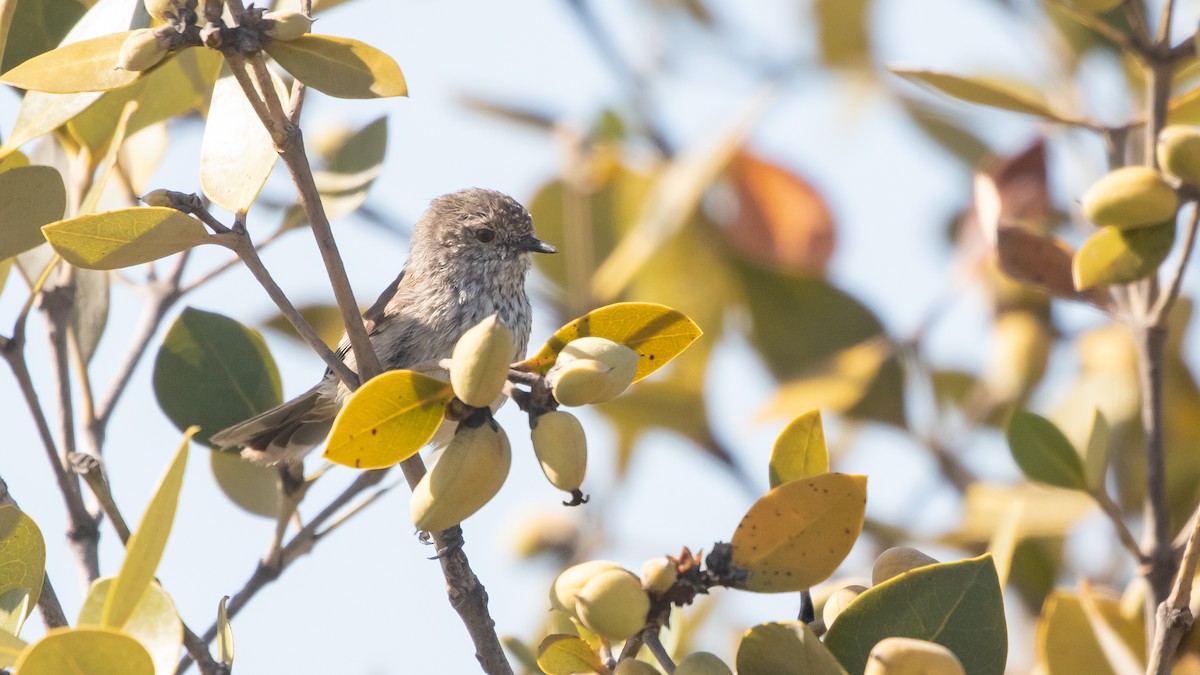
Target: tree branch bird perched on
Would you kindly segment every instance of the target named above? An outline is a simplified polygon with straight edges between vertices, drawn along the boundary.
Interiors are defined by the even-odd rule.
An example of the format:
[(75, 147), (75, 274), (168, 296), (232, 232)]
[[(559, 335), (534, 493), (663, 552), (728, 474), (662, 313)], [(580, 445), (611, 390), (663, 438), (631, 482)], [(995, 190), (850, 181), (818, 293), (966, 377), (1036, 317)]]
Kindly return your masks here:
[[(385, 370), (402, 369), (450, 357), (461, 334), (493, 313), (514, 336), (514, 362), (524, 357), (531, 327), (530, 304), (523, 285), (531, 263), (530, 253), (556, 253), (556, 248), (535, 238), (530, 213), (513, 198), (496, 191), (472, 188), (437, 197), (414, 227), (409, 258), (400, 274), (362, 316), (372, 344)], [(257, 463), (298, 462), (328, 435), (334, 420), (351, 391), (329, 370), (318, 384), (300, 396), (213, 435), (210, 440), (223, 448), (242, 447), (242, 456)], [(353, 372), (358, 370), (347, 336), (343, 334), (336, 353)]]

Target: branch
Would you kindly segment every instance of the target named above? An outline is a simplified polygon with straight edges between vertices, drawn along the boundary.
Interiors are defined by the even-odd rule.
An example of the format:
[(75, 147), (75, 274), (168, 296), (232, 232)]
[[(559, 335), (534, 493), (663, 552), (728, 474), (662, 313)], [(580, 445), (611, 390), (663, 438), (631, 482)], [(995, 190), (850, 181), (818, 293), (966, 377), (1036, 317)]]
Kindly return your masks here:
[(1134, 559), (1143, 564), (1147, 562), (1147, 558), (1126, 524), (1120, 509), (1102, 489), (1089, 493), (1101, 508), (1115, 528), (1122, 544)]
[(1163, 602), (1159, 604), (1156, 613), (1156, 625), (1150, 652), (1147, 675), (1168, 675), (1171, 671), (1171, 665), (1176, 651), (1183, 638), (1193, 625), (1193, 618), (1189, 606), (1193, 582), (1200, 556), (1200, 510), (1193, 517), (1193, 528), (1186, 545), (1169, 597)]
[(1175, 267), (1167, 278), (1165, 284), (1166, 290), (1159, 295), (1150, 314), (1149, 320), (1154, 326), (1162, 323), (1179, 295), (1183, 276), (1192, 254), (1200, 220), (1200, 203), (1193, 204), (1193, 212), (1186, 228), (1181, 255)]

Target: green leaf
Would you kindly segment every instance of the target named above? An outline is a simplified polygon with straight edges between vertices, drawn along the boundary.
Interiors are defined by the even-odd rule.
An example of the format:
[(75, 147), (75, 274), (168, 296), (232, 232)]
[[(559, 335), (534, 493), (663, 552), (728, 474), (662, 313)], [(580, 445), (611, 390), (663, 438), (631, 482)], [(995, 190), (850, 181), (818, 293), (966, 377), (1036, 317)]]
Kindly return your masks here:
[(14, 588), (4, 592), (0, 592), (0, 633), (15, 636), (20, 634), (25, 619), (30, 613), (35, 604), (32, 600), (30, 589), (26, 588)]
[[(200, 178), (203, 191), (215, 203), (231, 212), (245, 213), (256, 198), (278, 159), (271, 137), (249, 102), (228, 65), (224, 64), (214, 87), (201, 146), (200, 165)], [(281, 101), (287, 101), (287, 89), (279, 76), (272, 74), (272, 82)]]
[(1154, 273), (1170, 252), (1175, 237), (1175, 225), (1173, 221), (1154, 226), (1131, 229), (1122, 229), (1110, 226), (1103, 227), (1085, 241), (1073, 257), (1072, 268), (1075, 287), (1080, 291), (1099, 286), (1129, 283), (1146, 277)]
[(73, 265), (87, 269), (111, 270), (153, 261), (208, 242), (208, 235), (198, 220), (173, 209), (162, 207), (135, 207), (73, 218), (46, 225), (41, 230), (56, 252)]
[(834, 656), (823, 644), (807, 625), (799, 621), (761, 623), (744, 633), (737, 650), (736, 665), (738, 675), (845, 675), (845, 671)]
[(159, 405), (170, 420), (181, 430), (197, 424), (200, 428), (196, 438), (205, 444), (212, 434), (283, 402), (279, 372), (260, 333), (225, 316), (188, 307), (184, 310), (171, 326), (156, 357), (153, 378), (154, 389)]
[(214, 451), (210, 453), (211, 470), (218, 485), (224, 494), (237, 506), (250, 513), (270, 518), (277, 517), (279, 510), (279, 473), (276, 468), (259, 465), (244, 459), (238, 453)]
[(1033, 115), (1056, 121), (1064, 121), (1064, 117), (1050, 108), (1039, 95), (1010, 84), (979, 77), (968, 77), (921, 69), (889, 68), (891, 72), (908, 80), (928, 86), (942, 93), (967, 102)]
[(739, 524), (731, 540), (734, 566), (749, 569), (750, 575), (745, 588), (754, 592), (786, 592), (806, 589), (827, 578), (834, 572), (853, 546), (862, 528), (866, 498), (866, 477), (836, 473), (826, 473), (814, 477), (794, 480), (773, 489), (752, 505)]
[(341, 217), (355, 210), (365, 202), (369, 189), (382, 171), (387, 145), (387, 117), (380, 117), (353, 134), (329, 154), (324, 169), (314, 172), (314, 178), (327, 214), (331, 218)]
[(17, 671), (24, 675), (154, 675), (154, 664), (147, 650), (134, 638), (120, 631), (104, 627), (90, 627), (73, 629), (63, 628), (52, 629), (40, 640), (23, 652), (15, 665)]
[(572, 675), (580, 673), (598, 673), (606, 671), (595, 651), (583, 640), (577, 636), (561, 634), (554, 634), (546, 637), (538, 646), (537, 665), (547, 675)]
[(8, 668), (14, 665), (22, 652), (29, 646), (23, 640), (5, 631), (0, 631), (0, 668)]
[(46, 548), (40, 529), (31, 518), (12, 505), (0, 506), (0, 593), (7, 597), (10, 592), (16, 591), (22, 595), (29, 595), (28, 603), (14, 602), (0, 607), (0, 628), (17, 634), (23, 621), (29, 614), (40, 596), (45, 573)]
[(641, 355), (634, 381), (639, 380), (663, 366), (686, 348), (703, 333), (688, 317), (673, 309), (658, 304), (629, 302), (611, 304), (589, 312), (557, 330), (536, 355), (522, 362), (520, 366), (530, 371), (545, 374), (552, 367), (559, 352), (571, 341), (580, 337), (595, 336), (606, 338), (629, 347)]
[(813, 410), (801, 415), (788, 424), (777, 438), (774, 445), (769, 463), (770, 486), (774, 488), (793, 480), (815, 476), (829, 471), (829, 459), (819, 410)]
[[(152, 582), (137, 602), (122, 631), (137, 639), (150, 655), (157, 673), (172, 673), (177, 665), (183, 640), (183, 624), (171, 599), (157, 582)], [(110, 577), (97, 580), (92, 584), (79, 614), (78, 626), (102, 626), (101, 617), (104, 604), (112, 589), (114, 578)]]
[(935, 642), (949, 648), (959, 658), (967, 672), (973, 675), (1003, 675), (1007, 656), (1007, 635), (1001, 590), (991, 556), (986, 555), (956, 562), (930, 565), (897, 576), (862, 593), (839, 616), (826, 635), (825, 643), (851, 675), (863, 673), (871, 649), (880, 640), (891, 636), (910, 637)]
[(1013, 415), (1007, 430), (1007, 439), (1015, 461), (1029, 479), (1053, 486), (1070, 489), (1087, 490), (1087, 485), (1082, 460), (1063, 433), (1048, 419), (1032, 413), (1017, 410)]
[(349, 38), (320, 35), (306, 35), (291, 41), (272, 40), (264, 48), (287, 72), (308, 86), (334, 97), (357, 99), (400, 96), (407, 96), (407, 89), (405, 79), (398, 65), (390, 56), (369, 45)]
[(216, 658), (218, 662), (228, 667), (232, 666), (235, 657), (234, 638), (226, 607), (229, 596), (223, 596), (219, 603), (217, 622), (217, 634), (216, 641), (217, 653)]
[(186, 430), (184, 438), (156, 489), (142, 517), (141, 521), (127, 543), (125, 558), (105, 597), (99, 619), (101, 625), (119, 629), (126, 625), (151, 582), (166, 546), (173, 523), (187, 460), (190, 441), (198, 428), (194, 427)]
[(393, 370), (371, 379), (352, 394), (335, 419), (323, 457), (335, 463), (354, 468), (371, 469), (389, 467), (413, 455), (432, 438), (441, 423), (446, 405), (454, 395), (449, 384), (428, 376), (405, 370)]
[(84, 363), (89, 363), (94, 355), (107, 324), (110, 294), (109, 272), (83, 269), (76, 269), (74, 273), (75, 293), (75, 301), (71, 308), (70, 325)]
[(64, 94), (115, 90), (132, 84), (142, 75), (142, 71), (128, 71), (117, 67), (119, 53), (124, 40), (138, 31), (126, 31), (106, 35), (70, 44), (39, 55), (0, 75), (0, 82), (19, 88), (49, 93)]
[(1089, 491), (1102, 491), (1105, 486), (1108, 464), (1110, 436), (1110, 427), (1105, 417), (1099, 408), (1094, 408), (1093, 417), (1089, 431), (1087, 443), (1084, 454), (1084, 464), (1086, 481)]
[(0, 72), (6, 72), (21, 63), (57, 46), (69, 30), (87, 10), (88, 5), (78, 0), (41, 0), (37, 2), (14, 2), (5, 4), (16, 7), (2, 49), (3, 59), (0, 63)]
[(65, 211), (66, 201), (65, 187), (61, 176), (57, 170), (48, 166), (25, 166), (11, 169), (0, 174), (0, 259), (8, 258), (29, 250), (45, 242), (41, 227), (62, 218)]
[[(1047, 675), (1065, 675), (1079, 673), (1107, 675), (1115, 672), (1107, 658), (1103, 642), (1097, 635), (1080, 596), (1064, 591), (1056, 591), (1047, 597), (1037, 621), (1035, 649), (1035, 658)], [(1119, 601), (1114, 598), (1092, 598), (1094, 608), (1120, 639), (1124, 648), (1138, 655), (1144, 661), (1146, 649), (1143, 624), (1138, 618), (1127, 618), (1122, 615)]]
[[(335, 305), (319, 304), (297, 306), (297, 310), (331, 349), (336, 348), (344, 331), (344, 327), (340, 310)], [(306, 344), (287, 318), (278, 312), (265, 321), (264, 327), (272, 330), (301, 344)]]

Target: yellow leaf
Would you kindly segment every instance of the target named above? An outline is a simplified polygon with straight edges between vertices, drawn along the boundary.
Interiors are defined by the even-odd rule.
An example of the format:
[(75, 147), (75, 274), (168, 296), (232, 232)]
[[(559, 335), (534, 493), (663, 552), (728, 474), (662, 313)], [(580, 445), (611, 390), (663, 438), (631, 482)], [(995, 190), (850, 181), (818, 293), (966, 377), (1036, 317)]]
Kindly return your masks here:
[(146, 649), (133, 637), (114, 629), (103, 627), (90, 627), (77, 629), (59, 628), (48, 631), (46, 635), (23, 652), (15, 665), (15, 669), (23, 675), (154, 675), (154, 665)]
[(1003, 486), (977, 482), (968, 486), (965, 497), (963, 522), (955, 533), (945, 539), (951, 545), (971, 545), (990, 541), (996, 531), (1010, 514), (1011, 504), (1021, 500), (1025, 505), (1021, 512), (1018, 529), (1023, 537), (1039, 537), (1060, 536), (1079, 519), (1093, 510), (1095, 505), (1091, 498), (1079, 491), (1051, 488), (1030, 484)]
[(1200, 86), (1170, 100), (1168, 108), (1168, 122), (1172, 124), (1195, 124), (1200, 123)]
[(407, 96), (405, 77), (392, 57), (369, 45), (349, 38), (319, 35), (306, 35), (291, 41), (272, 40), (265, 48), (281, 67), (306, 85), (331, 96), (352, 99)]
[(731, 540), (734, 566), (747, 568), (750, 573), (745, 589), (755, 592), (788, 592), (806, 589), (829, 577), (849, 552), (862, 528), (866, 498), (866, 476), (826, 473), (818, 476), (791, 481), (771, 490), (754, 504), (742, 519)]
[(191, 437), (200, 428), (193, 426), (186, 431), (183, 440), (166, 472), (160, 481), (136, 530), (127, 543), (125, 559), (105, 598), (99, 621), (104, 627), (121, 628), (128, 622), (154, 576), (170, 534), (181, 488)]
[(538, 647), (537, 666), (548, 675), (573, 675), (583, 673), (602, 673), (607, 672), (593, 649), (583, 640), (577, 636), (561, 634), (554, 634), (546, 637)]
[(12, 151), (39, 136), (51, 132), (81, 113), (103, 96), (103, 92), (87, 92), (75, 94), (55, 94), (33, 91), (29, 91), (24, 96), (11, 132), (0, 152), (0, 156)]
[(115, 90), (127, 86), (141, 77), (141, 71), (127, 71), (117, 67), (119, 53), (122, 45), (127, 37), (138, 31), (127, 31), (120, 33), (115, 33), (73, 43), (44, 53), (28, 60), (0, 76), (0, 82), (19, 88), (49, 93), (64, 94)]
[(198, 220), (172, 209), (160, 207), (141, 207), (124, 209), (64, 220), (44, 226), (42, 232), (56, 252), (73, 265), (87, 269), (109, 270), (152, 261), (207, 242), (207, 233)]
[(1019, 499), (1012, 502), (995, 531), (988, 545), (988, 551), (993, 557), (1001, 589), (1007, 584), (1017, 546), (1021, 536), (1020, 527), (1025, 507), (1025, 502)]
[(704, 332), (686, 316), (666, 306), (650, 303), (631, 303), (613, 303), (592, 311), (572, 321), (555, 332), (537, 354), (518, 365), (525, 370), (545, 374), (552, 367), (559, 352), (572, 340), (588, 336), (602, 337), (627, 346), (641, 355), (634, 381), (639, 380), (660, 368), (684, 350)]
[(1047, 675), (1071, 675), (1082, 673), (1101, 675), (1116, 672), (1111, 667), (1089, 617), (1098, 613), (1120, 638), (1122, 648), (1133, 652), (1144, 658), (1145, 649), (1143, 628), (1140, 620), (1124, 618), (1120, 613), (1120, 604), (1116, 598), (1090, 597), (1091, 611), (1086, 610), (1080, 596), (1057, 590), (1047, 598), (1037, 621), (1036, 634), (1035, 659)]
[(6, 632), (0, 631), (0, 668), (9, 668), (15, 664), (19, 656), (27, 647), (27, 643), (17, 637)]
[(234, 646), (234, 638), (226, 608), (229, 596), (224, 596), (219, 603), (217, 623), (217, 661), (226, 666), (232, 666), (235, 657)]
[(40, 228), (63, 217), (66, 204), (66, 195), (64, 183), (58, 171), (50, 166), (27, 166), (9, 169), (0, 174), (0, 248), (0, 259), (8, 258), (32, 249), (45, 241)]
[[(174, 672), (180, 654), (183, 638), (183, 623), (172, 600), (157, 582), (151, 582), (140, 599), (122, 630), (139, 641), (151, 656), (157, 673), (165, 674)], [(103, 606), (112, 588), (114, 579), (110, 577), (96, 580), (90, 588), (79, 615), (78, 626), (100, 626)]]
[(872, 338), (836, 353), (825, 362), (809, 372), (806, 376), (781, 385), (770, 402), (758, 416), (763, 419), (794, 415), (798, 410), (825, 409), (841, 412), (849, 409), (863, 399), (892, 350), (889, 340), (881, 338)]
[(812, 410), (801, 415), (788, 424), (775, 441), (769, 463), (770, 483), (772, 488), (793, 480), (815, 476), (829, 471), (829, 459), (819, 410)]
[(1037, 94), (1012, 85), (980, 77), (968, 77), (927, 70), (915, 69), (891, 68), (891, 72), (904, 78), (933, 88), (949, 96), (968, 102), (1037, 116), (1058, 121), (1064, 121), (1064, 117), (1050, 108)]
[(14, 591), (29, 597), (28, 602), (16, 603), (10, 613), (6, 608), (0, 608), (0, 625), (16, 634), (22, 623), (40, 596), (45, 574), (46, 549), (42, 534), (34, 521), (14, 505), (0, 506), (0, 594), (7, 594)]
[[(201, 147), (200, 164), (200, 178), (203, 191), (215, 203), (231, 212), (240, 213), (247, 211), (263, 186), (278, 158), (269, 134), (227, 65), (222, 65), (220, 75), (214, 87)], [(272, 72), (272, 82), (281, 101), (287, 101), (287, 88), (280, 78)]]
[(847, 675), (845, 671), (834, 656), (805, 623), (798, 621), (762, 623), (746, 631), (743, 635), (737, 651), (736, 663), (738, 675)]
[(391, 466), (413, 455), (434, 436), (442, 420), (445, 404), (454, 396), (450, 385), (437, 379), (406, 370), (397, 370), (384, 373), (368, 381), (351, 396), (335, 419), (323, 457), (333, 462), (354, 468), (375, 469)]

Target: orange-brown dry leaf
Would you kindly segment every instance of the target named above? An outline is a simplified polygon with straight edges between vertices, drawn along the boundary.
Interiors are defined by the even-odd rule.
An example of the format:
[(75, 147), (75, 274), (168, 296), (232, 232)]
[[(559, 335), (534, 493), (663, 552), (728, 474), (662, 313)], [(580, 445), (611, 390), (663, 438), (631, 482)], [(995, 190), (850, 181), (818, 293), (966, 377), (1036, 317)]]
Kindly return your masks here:
[(742, 150), (731, 160), (730, 173), (738, 198), (738, 215), (729, 228), (728, 234), (731, 244), (747, 257), (762, 264), (823, 277), (834, 248), (835, 233), (832, 213), (822, 196), (808, 183), (790, 171)]

